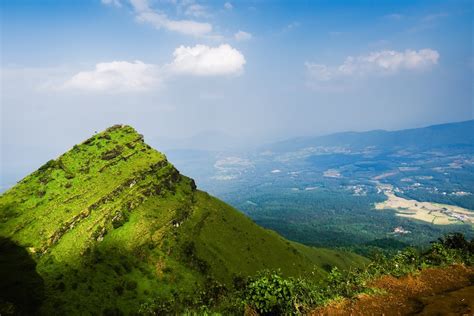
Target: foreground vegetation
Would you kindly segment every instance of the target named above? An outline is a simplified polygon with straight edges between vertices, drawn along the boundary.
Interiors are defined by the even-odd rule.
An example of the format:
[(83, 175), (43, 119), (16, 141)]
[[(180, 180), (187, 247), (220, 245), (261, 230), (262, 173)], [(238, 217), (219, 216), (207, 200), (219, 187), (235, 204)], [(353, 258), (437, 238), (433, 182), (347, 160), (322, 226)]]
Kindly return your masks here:
[(242, 314), (247, 310), (252, 310), (261, 315), (304, 314), (331, 301), (347, 298), (352, 298), (361, 293), (373, 293), (377, 291), (369, 286), (371, 281), (384, 275), (399, 277), (409, 274), (417, 274), (420, 270), (430, 267), (440, 267), (455, 264), (474, 265), (474, 240), (468, 241), (461, 233), (453, 233), (446, 236), (433, 243), (427, 251), (420, 252), (413, 248), (408, 248), (389, 258), (381, 253), (375, 255), (373, 261), (363, 268), (342, 271), (335, 266), (324, 279), (317, 279), (305, 277), (290, 277), (286, 278), (278, 271), (265, 270), (250, 278), (235, 280), (233, 290), (218, 284), (212, 284), (207, 291), (194, 296), (188, 300), (172, 300), (165, 303), (152, 300), (142, 305), (139, 314), (150, 315), (158, 315), (162, 313), (191, 312), (198, 312), (203, 313), (218, 312), (226, 314)]

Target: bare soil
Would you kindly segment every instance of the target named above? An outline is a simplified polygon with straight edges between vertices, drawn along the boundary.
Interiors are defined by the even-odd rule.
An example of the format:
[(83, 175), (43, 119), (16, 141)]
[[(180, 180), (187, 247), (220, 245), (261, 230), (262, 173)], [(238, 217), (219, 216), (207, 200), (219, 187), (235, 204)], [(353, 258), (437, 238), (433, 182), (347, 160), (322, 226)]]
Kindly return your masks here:
[(362, 294), (351, 300), (345, 300), (314, 310), (311, 315), (406, 315), (474, 315), (474, 268), (461, 265), (454, 265), (446, 268), (426, 269), (417, 274), (399, 278), (385, 276), (374, 281), (370, 286), (380, 289), (385, 294), (370, 295)]

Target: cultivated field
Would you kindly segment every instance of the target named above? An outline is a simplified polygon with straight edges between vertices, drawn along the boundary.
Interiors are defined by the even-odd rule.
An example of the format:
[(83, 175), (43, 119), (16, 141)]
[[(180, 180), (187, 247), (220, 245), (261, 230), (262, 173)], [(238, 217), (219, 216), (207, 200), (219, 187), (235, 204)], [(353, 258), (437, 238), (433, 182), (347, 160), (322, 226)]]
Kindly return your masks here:
[(380, 184), (377, 187), (384, 192), (388, 199), (383, 202), (375, 204), (375, 209), (380, 210), (388, 209), (395, 210), (398, 216), (420, 220), (438, 225), (448, 225), (462, 222), (474, 224), (474, 211), (451, 205), (428, 202), (422, 202), (415, 200), (411, 200), (399, 197), (394, 194), (392, 185)]

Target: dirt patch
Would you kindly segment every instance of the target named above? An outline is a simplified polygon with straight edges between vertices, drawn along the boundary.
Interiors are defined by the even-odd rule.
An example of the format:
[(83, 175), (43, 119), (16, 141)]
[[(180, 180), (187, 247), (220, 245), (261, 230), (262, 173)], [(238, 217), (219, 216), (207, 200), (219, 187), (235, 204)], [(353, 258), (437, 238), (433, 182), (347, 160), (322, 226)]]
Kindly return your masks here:
[(452, 205), (428, 202), (422, 202), (410, 199), (406, 199), (395, 195), (393, 186), (391, 185), (378, 183), (377, 188), (384, 193), (387, 197), (386, 201), (375, 204), (375, 210), (383, 210), (387, 209), (396, 211), (397, 216), (409, 218), (423, 221), (438, 225), (458, 224), (463, 222), (466, 223), (474, 224), (474, 211)]
[(360, 295), (352, 300), (346, 300), (314, 310), (310, 315), (412, 315), (474, 315), (473, 299), (474, 295), (474, 268), (461, 265), (456, 265), (445, 268), (429, 269), (422, 270), (419, 275), (402, 277), (398, 279), (390, 276), (385, 276), (374, 281), (371, 286), (385, 292), (385, 294), (369, 295)]
[(428, 316), (429, 315), (474, 315), (474, 286), (470, 286), (465, 288), (437, 295), (420, 298), (420, 301), (424, 306), (422, 311), (418, 315)]

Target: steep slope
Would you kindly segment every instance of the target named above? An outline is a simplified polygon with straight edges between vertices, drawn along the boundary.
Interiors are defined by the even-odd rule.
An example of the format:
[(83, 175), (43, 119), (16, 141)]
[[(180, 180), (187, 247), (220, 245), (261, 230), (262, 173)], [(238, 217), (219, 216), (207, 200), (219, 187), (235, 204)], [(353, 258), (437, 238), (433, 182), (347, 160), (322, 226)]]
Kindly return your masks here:
[(34, 306), (23, 306), (25, 301), (11, 295), (12, 284), (0, 284), (0, 308), (15, 308), (28, 314), (40, 305), (42, 314), (93, 314), (108, 313), (115, 314), (136, 312), (142, 303), (150, 299), (167, 301), (178, 296), (190, 295), (217, 282), (229, 287), (237, 277), (251, 275), (262, 269), (281, 269), (285, 275), (310, 274), (323, 275), (328, 267), (336, 265), (344, 268), (364, 264), (366, 260), (355, 255), (328, 250), (318, 250), (289, 242), (272, 231), (265, 230), (231, 207), (201, 191), (197, 190), (193, 180), (182, 175), (167, 161), (165, 156), (145, 144), (142, 136), (129, 126), (116, 125), (76, 146), (58, 158), (50, 161), (6, 192), (0, 198), (0, 245), (2, 252), (9, 251), (0, 262), (2, 273), (8, 275), (19, 255), (25, 259), (24, 249), (28, 252), (33, 264), (26, 264), (31, 279), (21, 280), (25, 286), (35, 284), (35, 292), (45, 296)]

